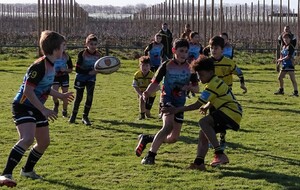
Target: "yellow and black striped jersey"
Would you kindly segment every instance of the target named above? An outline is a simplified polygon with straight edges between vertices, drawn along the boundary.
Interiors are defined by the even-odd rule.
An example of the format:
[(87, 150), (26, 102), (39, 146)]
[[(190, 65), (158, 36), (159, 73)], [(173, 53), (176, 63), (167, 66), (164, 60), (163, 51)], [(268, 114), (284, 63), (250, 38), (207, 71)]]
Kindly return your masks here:
[(218, 61), (214, 59), (215, 71), (215, 75), (216, 75), (224, 81), (228, 86), (232, 87), (233, 79), (232, 73), (233, 74), (234, 74), (238, 76), (238, 77), (242, 77), (243, 75), (243, 74), (239, 67), (235, 64), (233, 60), (226, 57), (224, 57), (219, 61)]
[[(138, 71), (134, 74), (133, 84), (132, 82), (132, 86), (134, 87), (136, 87), (139, 88), (143, 93), (147, 88), (149, 84), (150, 84), (152, 79), (154, 75), (155, 74), (151, 71), (150, 71), (144, 76), (141, 70), (140, 70)], [(156, 92), (150, 95), (152, 96), (149, 97), (154, 97), (156, 96)]]
[(201, 104), (205, 104), (209, 102), (217, 109), (221, 111), (229, 117), (238, 124), (240, 124), (241, 119), (242, 115), (242, 108), (240, 104), (237, 101), (231, 91), (231, 89), (227, 84), (226, 86), (225, 82), (216, 76), (213, 76), (213, 77), (208, 83), (204, 84), (205, 89), (202, 92), (198, 100)]

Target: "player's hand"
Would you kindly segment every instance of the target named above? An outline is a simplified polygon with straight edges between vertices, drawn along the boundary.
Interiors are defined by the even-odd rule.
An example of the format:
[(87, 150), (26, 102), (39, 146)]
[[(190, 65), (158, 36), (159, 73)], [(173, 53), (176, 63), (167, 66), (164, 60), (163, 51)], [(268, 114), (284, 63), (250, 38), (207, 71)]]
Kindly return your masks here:
[(244, 90), (243, 93), (243, 94), (247, 93), (247, 89), (245, 85), (241, 85), (240, 88)]
[(41, 111), (44, 116), (48, 119), (52, 121), (52, 122), (58, 118), (56, 117), (58, 117), (56, 112), (52, 110), (45, 108), (45, 109)]
[(208, 106), (204, 105), (200, 107), (199, 112), (204, 115), (206, 115), (209, 108)]
[(145, 90), (142, 94), (142, 98), (144, 101), (145, 102), (146, 102), (149, 96), (148, 92), (146, 91)]
[(67, 100), (68, 103), (71, 103), (74, 99), (74, 93), (72, 92), (65, 92), (67, 93), (63, 93), (61, 99), (62, 101)]

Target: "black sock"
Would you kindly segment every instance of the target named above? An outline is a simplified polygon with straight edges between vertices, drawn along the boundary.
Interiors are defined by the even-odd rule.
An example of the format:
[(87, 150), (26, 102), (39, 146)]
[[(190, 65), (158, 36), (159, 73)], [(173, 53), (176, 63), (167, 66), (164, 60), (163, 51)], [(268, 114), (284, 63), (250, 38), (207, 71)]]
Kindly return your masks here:
[(15, 168), (20, 161), (23, 156), (25, 152), (25, 150), (21, 147), (17, 145), (15, 145), (12, 149), (9, 156), (7, 161), (6, 166), (2, 174), (2, 175), (7, 174), (12, 174), (13, 169)]
[(220, 146), (216, 146), (218, 147), (214, 147), (215, 152), (213, 153), (218, 154), (224, 154), (224, 153)]
[(199, 165), (204, 164), (204, 158), (202, 157), (196, 157), (194, 161), (194, 164)]
[(155, 157), (157, 154), (153, 152), (149, 151), (148, 154), (149, 157)]
[(154, 138), (154, 136), (152, 135), (147, 135), (146, 138), (147, 143), (153, 142)]
[(44, 154), (42, 154), (38, 152), (33, 148), (32, 148), (29, 155), (26, 163), (23, 169), (24, 172), (29, 172), (33, 171), (33, 168), (38, 161), (42, 156)]

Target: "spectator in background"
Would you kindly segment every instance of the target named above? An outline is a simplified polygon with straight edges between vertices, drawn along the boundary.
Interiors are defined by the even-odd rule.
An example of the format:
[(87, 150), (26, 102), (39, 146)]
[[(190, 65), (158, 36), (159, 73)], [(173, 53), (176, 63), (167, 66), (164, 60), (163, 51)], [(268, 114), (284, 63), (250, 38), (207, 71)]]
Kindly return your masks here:
[(163, 23), (162, 26), (161, 30), (158, 32), (160, 33), (162, 37), (162, 41), (161, 41), (164, 46), (163, 50), (164, 54), (164, 56), (163, 60), (171, 59), (172, 57), (172, 43), (173, 39), (171, 31), (168, 28), (168, 27), (167, 23)]
[(185, 24), (185, 28), (183, 33), (182, 33), (180, 37), (183, 38), (188, 39), (186, 40), (190, 41), (190, 33), (192, 32), (190, 28), (190, 24)]
[(288, 33), (290, 34), (291, 38), (290, 46), (291, 45), (293, 45), (295, 49), (297, 42), (296, 36), (290, 31), (290, 25), (289, 27), (288, 25), (284, 27), (284, 31), (279, 35), (278, 40), (278, 45), (279, 43), (281, 50), (284, 45), (285, 45), (283, 39), (283, 34)]

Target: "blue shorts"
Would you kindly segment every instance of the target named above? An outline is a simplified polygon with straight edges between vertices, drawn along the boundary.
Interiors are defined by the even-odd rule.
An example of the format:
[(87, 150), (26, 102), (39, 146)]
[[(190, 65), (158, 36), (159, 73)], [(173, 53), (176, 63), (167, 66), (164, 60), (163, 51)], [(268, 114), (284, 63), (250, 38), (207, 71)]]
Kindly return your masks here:
[(12, 110), (13, 118), (14, 122), (16, 125), (17, 126), (24, 123), (35, 123), (36, 125), (36, 127), (44, 127), (49, 126), (48, 120), (38, 109), (28, 106), (16, 103), (15, 105), (13, 102), (12, 106)]
[(67, 73), (66, 75), (58, 76), (56, 76), (54, 80), (53, 85), (59, 85), (61, 87), (69, 87), (69, 76)]

